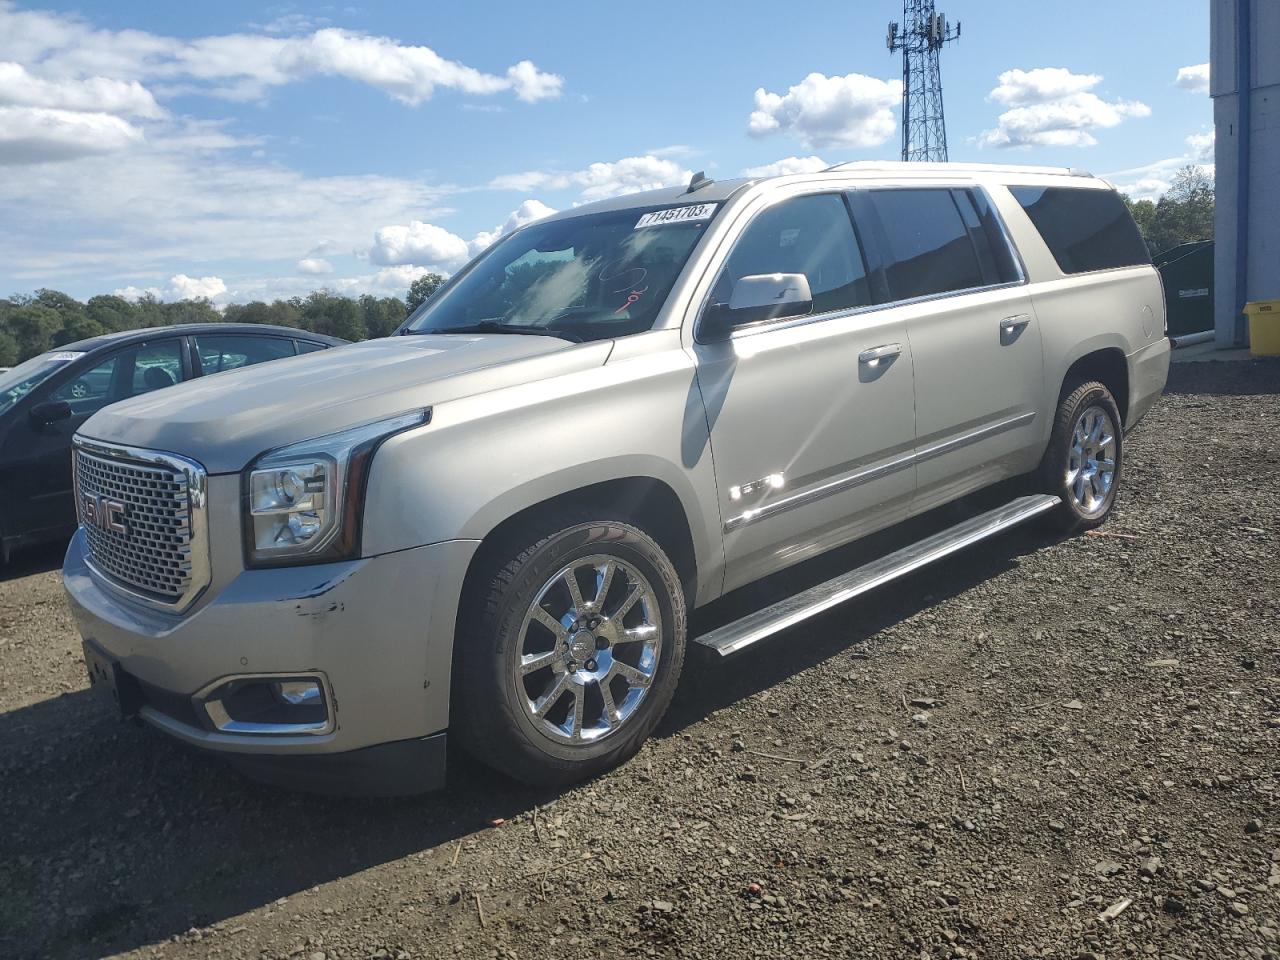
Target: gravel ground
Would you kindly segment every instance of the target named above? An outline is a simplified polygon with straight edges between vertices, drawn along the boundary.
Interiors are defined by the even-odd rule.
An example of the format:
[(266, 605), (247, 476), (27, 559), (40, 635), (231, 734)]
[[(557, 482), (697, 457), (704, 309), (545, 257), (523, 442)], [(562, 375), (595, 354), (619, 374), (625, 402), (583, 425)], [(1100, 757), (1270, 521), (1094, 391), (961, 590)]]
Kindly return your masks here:
[(692, 957), (1280, 957), (1280, 559), (1280, 363), (1204, 363), (1175, 366), (1168, 394), (1130, 440), (1122, 500), (1103, 534), (1055, 542), (1036, 529), (1011, 533), (723, 664), (694, 656), (660, 734), (625, 768), (562, 794), (533, 792), (459, 761), (446, 794), (398, 801), (346, 801), (290, 794), (257, 785), (146, 730), (110, 721), (89, 694), (57, 577), (58, 550), (25, 554), (0, 587), (0, 955), (266, 958), (591, 957), (626, 954)]

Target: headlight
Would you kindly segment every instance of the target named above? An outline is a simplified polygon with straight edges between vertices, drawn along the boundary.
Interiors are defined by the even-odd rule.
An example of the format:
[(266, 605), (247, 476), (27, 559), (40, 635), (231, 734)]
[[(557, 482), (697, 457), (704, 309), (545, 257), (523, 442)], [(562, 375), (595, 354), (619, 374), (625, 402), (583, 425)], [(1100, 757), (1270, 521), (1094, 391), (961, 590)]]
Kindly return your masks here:
[(246, 566), (263, 566), (324, 562), (358, 556), (364, 494), (370, 464), (378, 446), (390, 436), (430, 421), (430, 409), (413, 412), (275, 450), (260, 456), (245, 473), (243, 510)]

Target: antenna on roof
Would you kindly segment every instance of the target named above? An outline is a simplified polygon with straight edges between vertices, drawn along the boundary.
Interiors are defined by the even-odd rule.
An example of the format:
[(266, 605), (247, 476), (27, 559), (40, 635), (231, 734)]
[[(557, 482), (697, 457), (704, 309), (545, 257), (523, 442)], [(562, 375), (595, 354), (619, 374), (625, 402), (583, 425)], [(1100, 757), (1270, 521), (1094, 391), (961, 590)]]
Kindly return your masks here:
[(715, 182), (710, 178), (706, 177), (704, 171), (699, 171), (692, 176), (687, 189), (685, 193), (692, 193)]

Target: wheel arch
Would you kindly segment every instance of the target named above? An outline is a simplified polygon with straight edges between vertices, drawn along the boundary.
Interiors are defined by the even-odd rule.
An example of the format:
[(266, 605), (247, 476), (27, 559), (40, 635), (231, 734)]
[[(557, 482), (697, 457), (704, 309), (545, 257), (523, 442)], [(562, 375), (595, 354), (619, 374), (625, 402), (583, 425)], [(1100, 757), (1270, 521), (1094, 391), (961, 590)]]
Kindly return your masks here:
[(1064, 374), (1059, 393), (1059, 400), (1080, 383), (1095, 380), (1103, 384), (1112, 394), (1123, 419), (1128, 423), (1130, 398), (1130, 379), (1127, 357), (1120, 347), (1108, 346), (1087, 352), (1075, 359)]
[(469, 565), (464, 582), (464, 593), (471, 586), (475, 573), (492, 560), (494, 551), (500, 549), (512, 532), (545, 516), (550, 516), (567, 507), (597, 509), (633, 523), (651, 535), (670, 557), (689, 598), (693, 598), (697, 591), (699, 564), (690, 519), (681, 498), (668, 483), (650, 475), (629, 475), (595, 482), (557, 493), (504, 514), (500, 519), (491, 518)]

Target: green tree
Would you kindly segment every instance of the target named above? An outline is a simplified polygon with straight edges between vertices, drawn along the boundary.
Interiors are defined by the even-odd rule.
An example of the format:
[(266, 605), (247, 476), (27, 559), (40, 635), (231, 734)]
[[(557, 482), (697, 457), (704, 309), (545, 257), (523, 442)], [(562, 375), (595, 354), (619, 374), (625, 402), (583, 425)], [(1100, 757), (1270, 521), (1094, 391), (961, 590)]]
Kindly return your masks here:
[(101, 325), (105, 330), (114, 332), (128, 330), (136, 326), (136, 310), (133, 304), (121, 297), (113, 295), (96, 295), (87, 301), (85, 311), (87, 317)]
[(366, 339), (367, 334), (358, 305), (354, 300), (322, 290), (313, 292), (303, 301), (301, 309), (304, 329), (353, 341)]
[(156, 297), (149, 292), (140, 296), (133, 305), (134, 323), (133, 329), (163, 326), (168, 323), (163, 303)]
[(162, 311), (166, 324), (205, 323), (216, 323), (222, 321), (222, 316), (213, 305), (209, 299), (203, 297), (175, 301), (162, 304)]
[(0, 366), (9, 367), (15, 365), (19, 362), (19, 350), (17, 342), (7, 331), (0, 330)]
[(410, 285), (405, 301), (407, 313), (412, 313), (444, 283), (445, 278), (439, 273), (426, 273), (413, 281)]
[(5, 320), (6, 332), (16, 343), (19, 362), (49, 350), (54, 346), (54, 337), (62, 327), (62, 318), (55, 309), (33, 302), (29, 302), (7, 313)]
[(407, 314), (404, 302), (397, 297), (387, 297), (379, 298), (366, 293), (358, 299), (367, 336), (373, 338), (389, 336), (404, 320)]
[(1175, 174), (1170, 189), (1157, 201), (1126, 201), (1152, 253), (1160, 253), (1185, 243), (1213, 238), (1215, 202), (1213, 181), (1202, 167), (1189, 165), (1182, 168)]
[(1156, 205), (1154, 201), (1147, 199), (1135, 201), (1126, 196), (1124, 200), (1144, 239), (1150, 235), (1150, 225), (1156, 211)]

